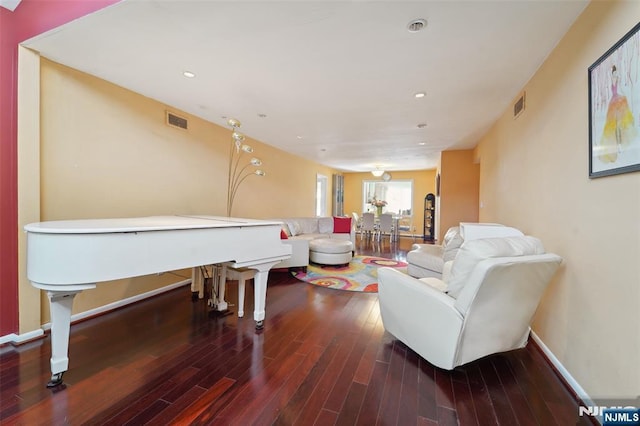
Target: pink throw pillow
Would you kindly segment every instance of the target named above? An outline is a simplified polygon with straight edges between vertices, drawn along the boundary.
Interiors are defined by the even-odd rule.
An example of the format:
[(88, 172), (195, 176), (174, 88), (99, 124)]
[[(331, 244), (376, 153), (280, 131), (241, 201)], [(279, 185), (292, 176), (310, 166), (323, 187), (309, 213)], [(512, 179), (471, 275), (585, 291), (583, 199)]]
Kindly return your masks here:
[(334, 217), (334, 225), (333, 232), (336, 233), (350, 233), (351, 231), (351, 218), (349, 217)]

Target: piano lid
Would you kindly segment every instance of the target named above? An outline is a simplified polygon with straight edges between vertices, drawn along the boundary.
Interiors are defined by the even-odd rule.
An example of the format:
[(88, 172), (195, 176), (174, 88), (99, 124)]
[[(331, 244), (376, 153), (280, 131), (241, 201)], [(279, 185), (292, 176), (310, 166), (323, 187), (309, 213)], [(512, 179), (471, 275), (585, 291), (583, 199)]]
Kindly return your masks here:
[(195, 229), (252, 226), (281, 225), (279, 221), (267, 221), (252, 219), (199, 215), (189, 216), (155, 216), (131, 218), (92, 219), (49, 221), (28, 224), (24, 227), (25, 231), (35, 233), (60, 234), (84, 234), (138, 232), (186, 229)]

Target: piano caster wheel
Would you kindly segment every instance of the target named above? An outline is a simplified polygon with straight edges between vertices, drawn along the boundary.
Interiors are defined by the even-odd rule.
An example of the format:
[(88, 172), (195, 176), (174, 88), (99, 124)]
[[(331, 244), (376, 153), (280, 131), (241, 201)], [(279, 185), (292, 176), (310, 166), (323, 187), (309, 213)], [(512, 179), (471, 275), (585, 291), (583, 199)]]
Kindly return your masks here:
[(264, 320), (260, 320), (262, 321), (256, 321), (255, 329), (258, 331), (259, 331), (264, 329)]
[(61, 373), (54, 374), (52, 375), (51, 380), (47, 383), (46, 387), (49, 388), (53, 388), (58, 386), (62, 384), (62, 377), (64, 373), (65, 372), (59, 372)]

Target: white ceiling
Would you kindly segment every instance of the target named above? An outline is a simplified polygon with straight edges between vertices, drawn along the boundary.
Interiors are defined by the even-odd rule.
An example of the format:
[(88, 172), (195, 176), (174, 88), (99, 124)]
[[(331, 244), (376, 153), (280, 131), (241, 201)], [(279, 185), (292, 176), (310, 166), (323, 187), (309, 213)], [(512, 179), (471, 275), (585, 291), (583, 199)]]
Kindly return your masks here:
[[(31, 39), (23, 44), (52, 60), (93, 75), (209, 121), (225, 126), (225, 116), (240, 119), (244, 134), (284, 150), (344, 171), (369, 171), (378, 165), (385, 170), (415, 170), (435, 167), (440, 150), (472, 148), (515, 98), (589, 1), (476, 1), (300, 1), (126, 0)], [(406, 24), (420, 17), (429, 23), (423, 31), (410, 34)], [(181, 75), (186, 69), (197, 74), (191, 80)], [(416, 92), (426, 92), (424, 99), (413, 98)]]

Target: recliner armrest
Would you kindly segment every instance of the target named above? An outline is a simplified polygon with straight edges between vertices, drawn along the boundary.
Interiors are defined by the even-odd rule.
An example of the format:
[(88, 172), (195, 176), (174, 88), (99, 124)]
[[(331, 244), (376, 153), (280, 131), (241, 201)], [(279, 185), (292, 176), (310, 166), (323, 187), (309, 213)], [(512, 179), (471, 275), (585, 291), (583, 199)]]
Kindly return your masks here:
[(419, 247), (411, 251), (416, 252), (418, 252), (438, 257), (442, 258), (444, 251), (443, 247), (439, 245), (419, 244), (414, 244), (414, 246), (419, 246)]
[[(450, 310), (452, 315), (457, 317), (462, 321), (462, 316), (458, 310), (454, 308), (455, 299), (428, 284), (392, 268), (383, 267), (378, 270), (379, 281), (379, 293), (388, 294), (392, 297), (396, 296), (400, 286), (407, 288), (409, 292), (413, 295), (412, 300), (421, 299), (421, 303), (428, 303), (432, 305), (441, 305), (441, 309)], [(380, 287), (390, 289), (386, 291), (380, 291)], [(426, 302), (431, 298), (432, 302)]]
[(442, 292), (446, 292), (447, 286), (444, 281), (434, 277), (425, 277), (423, 278), (418, 278), (419, 280), (420, 281), (425, 283), (431, 287)]

